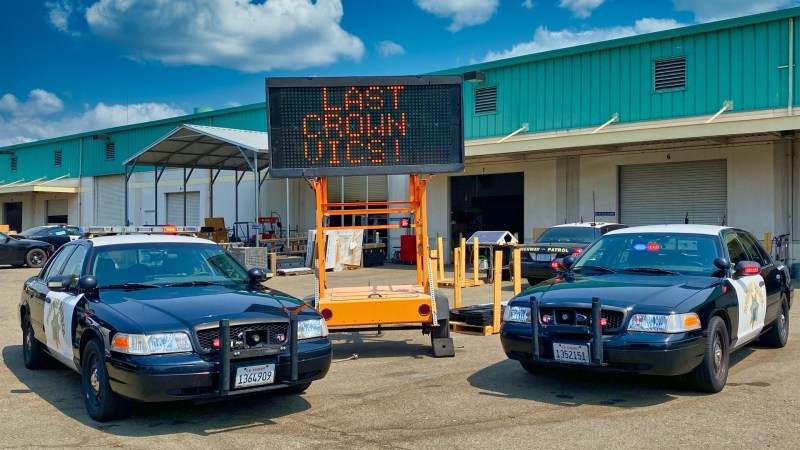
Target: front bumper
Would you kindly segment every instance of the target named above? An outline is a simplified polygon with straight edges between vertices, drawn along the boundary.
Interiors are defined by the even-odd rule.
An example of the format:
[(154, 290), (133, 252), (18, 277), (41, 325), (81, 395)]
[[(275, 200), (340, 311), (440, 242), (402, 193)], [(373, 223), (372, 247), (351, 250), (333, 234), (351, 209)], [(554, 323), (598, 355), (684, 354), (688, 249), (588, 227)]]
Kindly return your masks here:
[(622, 333), (602, 336), (602, 364), (575, 364), (558, 362), (553, 359), (553, 342), (586, 344), (591, 346), (592, 336), (561, 335), (547, 332), (539, 332), (539, 358), (534, 361), (532, 346), (532, 337), (531, 325), (526, 323), (504, 322), (501, 327), (501, 343), (508, 358), (520, 361), (532, 362), (542, 365), (574, 369), (670, 376), (688, 373), (702, 362), (706, 338), (701, 331), (678, 334), (638, 333)]
[[(224, 365), (218, 356), (205, 356), (194, 353), (147, 356), (134, 356), (112, 353), (106, 364), (112, 390), (121, 396), (138, 401), (154, 402), (219, 398), (260, 392), (288, 387), (321, 379), (327, 374), (331, 363), (332, 347), (328, 338), (320, 338), (300, 341), (297, 346), (297, 379), (292, 379), (292, 364), (290, 352), (273, 356), (229, 361), (227, 390), (224, 388), (220, 379), (221, 369)], [(275, 364), (274, 383), (248, 388), (234, 389), (233, 384), (237, 367), (265, 364)]]

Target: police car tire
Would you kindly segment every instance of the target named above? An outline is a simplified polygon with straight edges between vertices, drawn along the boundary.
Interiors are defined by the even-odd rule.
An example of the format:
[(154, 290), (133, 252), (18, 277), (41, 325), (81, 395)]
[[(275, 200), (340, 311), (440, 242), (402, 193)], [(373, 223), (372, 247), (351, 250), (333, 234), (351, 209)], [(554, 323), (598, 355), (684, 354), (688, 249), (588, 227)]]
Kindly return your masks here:
[(784, 293), (781, 297), (781, 309), (777, 318), (772, 324), (770, 329), (760, 337), (760, 343), (763, 345), (776, 348), (783, 348), (786, 344), (788, 340), (789, 325), (788, 302)]
[(311, 386), (312, 382), (305, 382), (307, 383), (302, 383), (294, 385), (283, 390), (284, 393), (293, 394), (300, 394), (304, 392)]
[(124, 416), (130, 411), (130, 401), (119, 396), (112, 391), (106, 370), (106, 364), (105, 353), (98, 339), (94, 338), (86, 344), (81, 357), (81, 363), (82, 369), (81, 374), (83, 398), (88, 413), (91, 418), (99, 422), (103, 422)]
[(31, 370), (35, 370), (44, 367), (47, 361), (47, 356), (43, 351), (41, 347), (41, 343), (35, 338), (33, 329), (29, 315), (26, 314), (24, 321), (23, 332), (23, 361), (26, 368)]
[(540, 374), (545, 372), (545, 368), (543, 365), (539, 364), (529, 361), (519, 361), (522, 367), (528, 372), (534, 374)]
[[(720, 392), (725, 386), (727, 379), (729, 367), (729, 359), (730, 353), (728, 332), (724, 321), (718, 316), (714, 316), (709, 322), (707, 329), (707, 333), (708, 337), (706, 341), (703, 362), (691, 372), (690, 377), (696, 389), (704, 392), (715, 393)], [(720, 359), (716, 363), (715, 359)]]

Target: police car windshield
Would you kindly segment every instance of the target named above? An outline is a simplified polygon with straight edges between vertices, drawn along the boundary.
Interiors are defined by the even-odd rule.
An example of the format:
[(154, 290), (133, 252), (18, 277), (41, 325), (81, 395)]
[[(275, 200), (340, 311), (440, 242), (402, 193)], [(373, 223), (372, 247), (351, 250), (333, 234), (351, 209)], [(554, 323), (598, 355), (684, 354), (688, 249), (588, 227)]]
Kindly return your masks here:
[(48, 229), (48, 227), (42, 226), (38, 226), (40, 227), (35, 227), (28, 229), (25, 230), (18, 234), (25, 236), (34, 235), (35, 235)]
[(539, 237), (535, 242), (546, 243), (568, 243), (589, 244), (595, 240), (595, 228), (586, 226), (584, 227), (562, 227), (560, 226), (547, 229)]
[(677, 273), (687, 275), (710, 276), (717, 270), (713, 263), (714, 259), (720, 256), (720, 249), (714, 236), (689, 234), (646, 233), (637, 234), (605, 235), (583, 252), (572, 268), (575, 273), (592, 272), (591, 266), (598, 266), (610, 269), (620, 273), (636, 275), (665, 275)]
[(162, 286), (180, 284), (186, 286), (205, 286), (213, 284), (237, 284), (246, 283), (248, 279), (247, 271), (223, 249), (217, 245), (174, 243), (143, 243), (135, 244), (114, 245), (97, 247), (87, 271), (96, 276), (99, 288), (130, 283), (138, 283)]

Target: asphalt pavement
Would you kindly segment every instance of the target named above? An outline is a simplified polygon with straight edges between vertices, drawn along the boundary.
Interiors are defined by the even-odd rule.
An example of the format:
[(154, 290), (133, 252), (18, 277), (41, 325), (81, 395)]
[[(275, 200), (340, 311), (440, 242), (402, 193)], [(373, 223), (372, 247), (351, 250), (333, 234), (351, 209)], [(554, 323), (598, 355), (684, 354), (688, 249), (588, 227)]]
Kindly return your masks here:
[[(0, 448), (199, 448), (257, 449), (310, 448), (680, 448), (800, 448), (800, 307), (791, 311), (790, 343), (783, 349), (770, 349), (751, 344), (733, 354), (727, 387), (719, 394), (699, 394), (683, 386), (682, 379), (561, 372), (532, 376), (503, 354), (498, 336), (453, 335), (457, 355), (452, 358), (433, 358), (429, 338), (416, 331), (399, 331), (332, 334), (335, 352), (331, 372), (301, 395), (266, 395), (209, 404), (176, 403), (136, 405), (131, 418), (100, 424), (86, 415), (80, 391), (78, 374), (58, 366), (31, 372), (23, 366), (17, 307), (23, 281), (39, 271), (0, 267)], [(415, 276), (411, 267), (388, 265), (329, 274), (329, 286), (412, 283)], [(267, 286), (300, 297), (313, 293), (313, 275), (276, 276)], [(464, 289), (464, 304), (486, 303), (492, 300), (492, 285)], [(503, 301), (512, 297), (511, 284), (504, 281)]]

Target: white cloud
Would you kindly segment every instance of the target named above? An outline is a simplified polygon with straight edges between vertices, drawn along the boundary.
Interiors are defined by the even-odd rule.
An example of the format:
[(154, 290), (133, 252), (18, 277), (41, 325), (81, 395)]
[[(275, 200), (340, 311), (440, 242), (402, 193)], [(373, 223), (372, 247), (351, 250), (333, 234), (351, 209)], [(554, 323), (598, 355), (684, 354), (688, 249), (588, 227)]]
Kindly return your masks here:
[(523, 7), (528, 9), (532, 9), (535, 5), (534, 1), (532, 0), (524, 0), (522, 4)]
[(595, 9), (604, 3), (604, 0), (560, 0), (559, 7), (563, 8), (570, 9), (575, 17), (583, 19), (590, 17), (594, 9)]
[(48, 11), (48, 18), (53, 26), (60, 31), (71, 34), (69, 27), (69, 20), (73, 10), (72, 6), (68, 0), (59, 0), (55, 2), (46, 2), (45, 7)]
[(242, 105), (241, 103), (234, 101), (229, 101), (224, 104), (225, 107), (233, 108), (234, 107), (238, 107)]
[(800, 5), (800, 1), (794, 0), (718, 0), (714, 1), (708, 0), (673, 0), (674, 8), (679, 11), (688, 11), (694, 13), (696, 22), (705, 22), (749, 15)]
[(404, 48), (400, 45), (394, 42), (390, 41), (381, 41), (376, 44), (377, 51), (380, 56), (384, 56), (401, 55), (405, 53)]
[(488, 21), (497, 9), (499, 0), (414, 0), (418, 7), (439, 17), (452, 19), (452, 23), (448, 26), (448, 30), (452, 32), (456, 32), (466, 27), (482, 24)]
[(34, 89), (29, 92), (28, 100), (21, 102), (13, 94), (7, 93), (0, 97), (0, 111), (7, 112), (16, 117), (28, 117), (40, 115), (49, 115), (63, 110), (63, 101), (54, 94), (41, 89)]
[(359, 38), (346, 32), (340, 25), (343, 14), (342, 0), (272, 0), (260, 3), (253, 3), (242, 0), (208, 0), (200, 2), (188, 2), (169, 0), (99, 0), (88, 8), (85, 15), (89, 28), (93, 34), (117, 46), (130, 58), (139, 61), (158, 61), (168, 65), (189, 65), (218, 66), (249, 72), (268, 71), (274, 69), (300, 69), (331, 64), (343, 58), (359, 61), (364, 54), (364, 45)]
[(0, 97), (0, 111), (8, 114), (0, 114), (0, 146), (10, 145), (68, 135), (89, 131), (186, 115), (185, 111), (175, 106), (158, 103), (143, 103), (127, 105), (108, 105), (102, 102), (92, 107), (86, 106), (82, 113), (54, 119), (50, 116), (63, 110), (63, 101), (53, 94), (41, 89), (36, 89), (31, 92), (27, 101), (21, 102), (11, 94), (6, 94)]
[(569, 29), (552, 31), (542, 26), (538, 27), (532, 41), (516, 44), (511, 49), (497, 52), (489, 52), (482, 61), (490, 61), (574, 46), (648, 33), (685, 26), (673, 19), (644, 18), (636, 21), (633, 26), (621, 26), (606, 28), (595, 28), (576, 31)]

